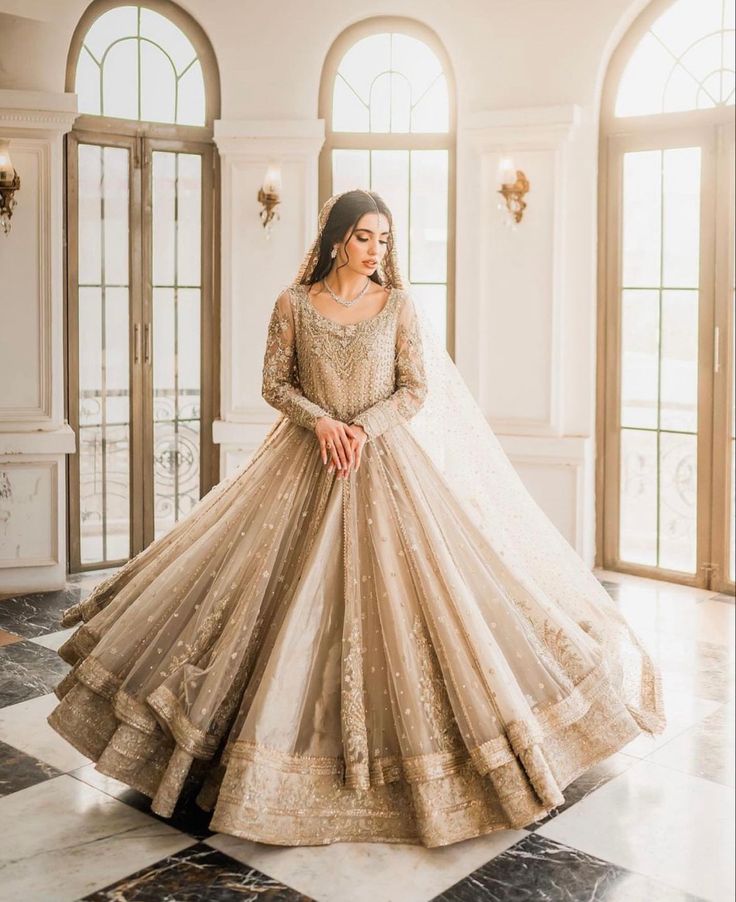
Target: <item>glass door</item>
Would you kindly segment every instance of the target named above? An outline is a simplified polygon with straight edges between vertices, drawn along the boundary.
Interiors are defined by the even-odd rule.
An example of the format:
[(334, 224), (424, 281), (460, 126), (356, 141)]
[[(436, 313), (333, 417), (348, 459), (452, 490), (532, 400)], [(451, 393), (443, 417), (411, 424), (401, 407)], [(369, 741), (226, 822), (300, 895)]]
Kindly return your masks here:
[(68, 419), (77, 436), (78, 453), (69, 458), (69, 550), (71, 571), (120, 565), (170, 529), (217, 480), (211, 435), (213, 412), (212, 208), (213, 174), (212, 148), (193, 142), (71, 133), (67, 142), (68, 192), (67, 326), (68, 352)]
[(726, 167), (718, 162), (719, 128), (681, 129), (609, 138), (608, 204), (613, 228), (608, 244), (606, 350), (607, 381), (605, 468), (604, 566), (700, 586), (714, 586), (730, 531), (729, 520), (717, 498), (732, 481), (725, 468), (732, 451), (733, 420), (725, 417), (727, 372), (732, 371), (732, 345), (726, 346), (724, 329), (726, 264), (713, 265), (727, 207), (716, 201), (725, 190)]

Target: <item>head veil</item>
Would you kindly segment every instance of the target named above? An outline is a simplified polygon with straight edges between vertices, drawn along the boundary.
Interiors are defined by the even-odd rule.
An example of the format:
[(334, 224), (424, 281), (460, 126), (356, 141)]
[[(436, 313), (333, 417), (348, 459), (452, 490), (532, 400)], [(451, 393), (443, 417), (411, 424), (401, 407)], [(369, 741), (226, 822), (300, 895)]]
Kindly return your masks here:
[[(533, 597), (536, 610), (544, 611), (546, 617), (563, 625), (562, 633), (579, 630), (581, 642), (588, 643), (592, 653), (600, 660), (640, 728), (647, 733), (660, 733), (665, 722), (660, 675), (650, 656), (610, 596), (528, 493), (420, 303), (415, 303), (421, 333), (428, 392), (422, 408), (405, 424), (453, 491), (464, 503), (465, 509), (503, 562), (520, 596)], [(293, 282), (307, 284), (318, 261), (321, 237), (333, 205), (345, 192), (331, 196), (320, 209), (318, 233), (306, 254)], [(401, 276), (394, 240), (382, 263), (382, 284), (401, 289), (407, 288)], [(585, 693), (580, 691), (578, 705), (585, 705)]]

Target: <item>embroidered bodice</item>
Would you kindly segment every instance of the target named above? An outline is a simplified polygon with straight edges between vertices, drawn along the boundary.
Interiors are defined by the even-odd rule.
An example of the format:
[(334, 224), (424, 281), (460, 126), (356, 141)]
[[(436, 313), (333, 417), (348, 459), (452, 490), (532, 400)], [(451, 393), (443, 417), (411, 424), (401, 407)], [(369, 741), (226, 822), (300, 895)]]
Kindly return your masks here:
[(374, 316), (352, 324), (342, 324), (323, 315), (314, 306), (308, 296), (308, 285), (288, 286), (277, 298), (269, 322), (263, 368), (262, 394), (266, 401), (298, 424), (313, 430), (319, 417), (327, 415), (348, 423), (359, 423), (371, 440), (392, 426), (413, 416), (423, 404), (427, 389), (419, 324), (411, 295), (404, 289), (392, 289), (381, 311)]

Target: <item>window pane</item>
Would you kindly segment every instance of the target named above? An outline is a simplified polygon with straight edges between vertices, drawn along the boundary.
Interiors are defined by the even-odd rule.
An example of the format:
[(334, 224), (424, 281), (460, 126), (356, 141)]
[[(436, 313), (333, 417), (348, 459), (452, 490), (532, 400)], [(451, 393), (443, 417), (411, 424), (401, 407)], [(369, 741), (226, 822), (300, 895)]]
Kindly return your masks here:
[(333, 130), (338, 131), (364, 133), (369, 131), (369, 115), (367, 102), (357, 96), (354, 90), (346, 83), (339, 73), (335, 79), (333, 94)]
[(175, 153), (153, 152), (152, 204), (153, 212), (152, 220), (153, 240), (153, 285), (174, 285), (176, 238)]
[(415, 103), (412, 113), (411, 131), (415, 133), (438, 132), (447, 132), (449, 128), (449, 101), (446, 78), (442, 74)]
[[(339, 75), (352, 90), (363, 102), (367, 106), (373, 81), (380, 73), (388, 71), (391, 67), (391, 36), (387, 33), (368, 36), (358, 41), (349, 48), (341, 60), (338, 69)], [(332, 126), (337, 130), (346, 130), (334, 121)]]
[(204, 82), (200, 62), (196, 61), (179, 79), (176, 122), (185, 125), (204, 125), (206, 120)]
[(658, 365), (659, 343), (659, 292), (651, 290), (628, 290), (623, 292), (621, 318), (621, 425), (625, 427), (643, 427), (656, 428), (658, 423)]
[(371, 189), (377, 192), (383, 197), (392, 213), (394, 228), (394, 234), (397, 240), (397, 252), (402, 273), (408, 274), (409, 229), (409, 151), (403, 150), (375, 151), (371, 152), (372, 164), (372, 174)]
[(129, 229), (128, 212), (129, 208), (128, 173), (129, 161), (128, 150), (121, 148), (105, 147), (103, 152), (104, 177), (103, 182), (104, 217), (105, 279), (107, 284), (127, 285), (129, 278), (129, 266), (128, 247)]
[[(176, 76), (170, 61), (160, 49), (147, 41), (142, 41), (140, 45), (141, 59), (141, 82), (144, 89), (141, 95), (141, 119), (148, 121), (166, 122), (173, 123), (175, 119), (176, 87)], [(155, 90), (145, 90), (146, 86), (155, 85)]]
[(619, 553), (622, 561), (654, 566), (657, 562), (657, 434), (653, 432), (624, 430), (621, 434), (620, 509), (620, 528)]
[(411, 154), (411, 234), (410, 257), (411, 263), (409, 277), (411, 282), (445, 282), (447, 275), (448, 156), (447, 150), (415, 151)]
[(693, 574), (696, 566), (696, 511), (697, 489), (697, 436), (675, 435), (663, 432), (660, 436), (660, 518), (659, 567)]
[(202, 160), (198, 154), (177, 154), (178, 173), (177, 182), (177, 217), (180, 224), (177, 233), (178, 241), (179, 285), (199, 286), (201, 282), (201, 233), (202, 217), (201, 212), (202, 180), (201, 176)]
[(161, 14), (142, 6), (140, 10), (140, 32), (141, 36), (160, 46), (171, 59), (177, 74), (181, 73), (196, 57), (196, 52), (191, 42), (178, 26)]
[(699, 147), (665, 149), (663, 158), (663, 284), (669, 287), (680, 287), (697, 288), (699, 283), (700, 229), (700, 161), (701, 151)]
[[(78, 148), (78, 192), (79, 246), (84, 249), (84, 253), (78, 255), (78, 276), (80, 284), (101, 285), (102, 278), (102, 147), (80, 144)], [(123, 151), (126, 157), (128, 152)]]
[(392, 116), (391, 103), (391, 73), (384, 73), (376, 78), (371, 88), (369, 103), (369, 127), (371, 132), (378, 133), (387, 133), (391, 131), (391, 120)]
[(138, 7), (133, 6), (119, 6), (108, 11), (94, 21), (85, 35), (84, 43), (97, 60), (101, 61), (105, 52), (112, 44), (116, 40), (123, 37), (131, 37), (137, 34)]
[(100, 76), (100, 70), (98, 65), (92, 58), (86, 47), (82, 47), (78, 61), (75, 78), (75, 92), (78, 96), (78, 112), (96, 115), (101, 115)]
[(155, 535), (162, 535), (199, 499), (199, 421), (201, 405), (201, 249), (201, 157), (195, 154), (154, 152), (153, 212), (155, 285), (154, 289), (153, 362), (155, 447), (154, 451)]
[(663, 291), (662, 296), (661, 395), (660, 427), (664, 429), (697, 432), (698, 378), (698, 293), (693, 291)]
[(410, 291), (415, 303), (427, 313), (430, 321), (443, 347), (446, 347), (447, 335), (447, 285), (410, 285)]
[(627, 152), (623, 159), (623, 216), (622, 279), (624, 287), (654, 287), (660, 285), (661, 213), (661, 169), (662, 151)]
[(356, 188), (368, 189), (370, 185), (370, 152), (366, 150), (345, 150), (335, 149), (332, 155), (333, 185), (333, 193), (339, 193)]
[(128, 213), (129, 191), (129, 151), (124, 148), (78, 145), (79, 193), (78, 220), (79, 224), (78, 353), (79, 394), (78, 399), (80, 490), (80, 556), (84, 564), (123, 559), (130, 557), (130, 485), (129, 274), (129, 232)]
[(103, 115), (113, 117), (135, 119), (139, 118), (138, 96), (139, 92), (138, 69), (138, 42), (134, 39), (128, 39), (115, 44), (106, 56), (103, 68)]

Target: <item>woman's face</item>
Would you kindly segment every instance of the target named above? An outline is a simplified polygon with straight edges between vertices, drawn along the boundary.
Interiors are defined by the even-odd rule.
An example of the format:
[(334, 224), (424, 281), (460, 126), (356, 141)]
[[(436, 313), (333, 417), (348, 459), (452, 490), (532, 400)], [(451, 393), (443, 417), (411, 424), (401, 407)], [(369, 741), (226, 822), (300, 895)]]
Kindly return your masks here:
[(358, 274), (369, 275), (373, 274), (386, 253), (389, 230), (389, 223), (387, 217), (382, 213), (371, 212), (363, 215), (359, 220), (351, 236), (349, 229), (345, 235), (342, 243), (338, 249), (338, 259), (341, 264), (346, 263), (348, 267)]

